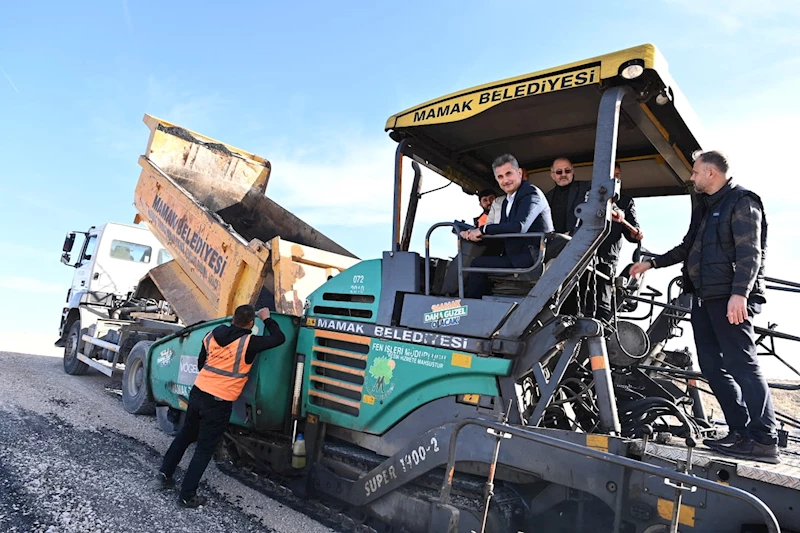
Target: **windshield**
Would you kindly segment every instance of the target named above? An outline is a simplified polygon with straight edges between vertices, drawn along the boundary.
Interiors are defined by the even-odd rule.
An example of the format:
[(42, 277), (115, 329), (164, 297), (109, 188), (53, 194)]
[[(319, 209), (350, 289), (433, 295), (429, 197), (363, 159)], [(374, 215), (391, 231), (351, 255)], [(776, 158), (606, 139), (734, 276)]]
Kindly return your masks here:
[(149, 263), (153, 249), (149, 246), (120, 240), (113, 240), (111, 246), (110, 253), (110, 257), (123, 260), (142, 263)]

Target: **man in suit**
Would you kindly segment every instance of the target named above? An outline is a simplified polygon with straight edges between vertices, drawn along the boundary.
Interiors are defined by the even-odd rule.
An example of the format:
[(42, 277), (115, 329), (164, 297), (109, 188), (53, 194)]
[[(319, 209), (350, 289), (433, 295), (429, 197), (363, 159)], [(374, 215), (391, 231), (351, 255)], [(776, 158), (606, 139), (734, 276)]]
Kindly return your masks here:
[(577, 223), (577, 219), (574, 211), (576, 206), (585, 202), (586, 195), (591, 187), (591, 181), (574, 181), (574, 169), (570, 160), (566, 158), (558, 158), (552, 163), (550, 175), (556, 186), (545, 195), (550, 206), (555, 232), (570, 235), (575, 231)]
[[(498, 185), (506, 195), (501, 208), (500, 223), (489, 224), (461, 232), (462, 238), (476, 242), (480, 241), (484, 235), (537, 232), (546, 233), (553, 231), (553, 223), (548, 202), (540, 189), (523, 179), (523, 172), (517, 160), (512, 155), (506, 154), (496, 158), (492, 165), (493, 172)], [(531, 252), (531, 247), (538, 247), (537, 239), (510, 238), (505, 240), (502, 255), (477, 257), (471, 262), (471, 267), (494, 268), (524, 268), (532, 266), (534, 262), (534, 256)], [(488, 273), (471, 272), (464, 292), (467, 298), (480, 298), (489, 292), (489, 284)]]

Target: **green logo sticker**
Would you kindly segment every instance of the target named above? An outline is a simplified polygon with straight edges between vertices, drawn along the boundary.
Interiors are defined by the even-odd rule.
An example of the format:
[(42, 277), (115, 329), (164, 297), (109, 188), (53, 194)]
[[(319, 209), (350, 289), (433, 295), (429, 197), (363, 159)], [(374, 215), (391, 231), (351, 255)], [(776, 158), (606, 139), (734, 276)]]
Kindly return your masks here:
[(459, 324), (460, 318), (468, 315), (468, 306), (461, 304), (461, 299), (439, 304), (435, 304), (431, 306), (431, 312), (424, 313), (424, 323), (431, 323), (432, 327), (436, 328), (452, 326)]
[(367, 386), (371, 394), (378, 399), (384, 399), (390, 395), (396, 385), (392, 382), (393, 378), (393, 372), (396, 366), (396, 362), (392, 359), (388, 357), (378, 357), (374, 359), (368, 371), (368, 381)]

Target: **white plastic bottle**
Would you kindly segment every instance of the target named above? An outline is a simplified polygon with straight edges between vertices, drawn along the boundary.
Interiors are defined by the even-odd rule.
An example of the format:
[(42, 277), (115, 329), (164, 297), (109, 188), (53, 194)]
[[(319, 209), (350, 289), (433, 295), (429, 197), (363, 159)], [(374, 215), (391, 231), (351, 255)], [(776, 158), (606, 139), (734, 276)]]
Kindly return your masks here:
[(298, 434), (297, 438), (292, 448), (292, 467), (296, 469), (303, 469), (306, 465), (306, 450), (304, 438), (302, 433)]

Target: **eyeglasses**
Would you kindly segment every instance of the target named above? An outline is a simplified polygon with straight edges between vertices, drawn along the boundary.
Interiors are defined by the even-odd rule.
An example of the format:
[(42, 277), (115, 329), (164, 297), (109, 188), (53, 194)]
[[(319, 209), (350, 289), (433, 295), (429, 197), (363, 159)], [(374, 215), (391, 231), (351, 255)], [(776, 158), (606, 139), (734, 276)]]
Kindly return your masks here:
[(568, 175), (573, 173), (573, 169), (568, 169), (559, 169), (554, 171), (555, 174), (558, 175), (566, 174)]

